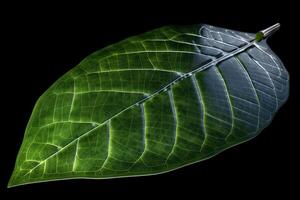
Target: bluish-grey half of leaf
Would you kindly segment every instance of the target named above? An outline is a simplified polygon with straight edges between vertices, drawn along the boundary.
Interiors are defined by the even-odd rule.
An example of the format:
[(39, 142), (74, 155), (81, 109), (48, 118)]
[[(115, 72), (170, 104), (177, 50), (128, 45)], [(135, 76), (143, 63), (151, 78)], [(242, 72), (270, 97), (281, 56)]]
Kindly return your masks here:
[(193, 26), (167, 26), (127, 39), (96, 52), (86, 58), (52, 85), (39, 99), (35, 106), (27, 127), (22, 145), (19, 152), (13, 174), (9, 182), (9, 186), (61, 179), (80, 178), (109, 178), (147, 175), (165, 172), (209, 158), (230, 147), (248, 140), (260, 133), (271, 121), (276, 112), (288, 98), (289, 76), (280, 59), (274, 54), (266, 43), (263, 31), (255, 39), (255, 34), (240, 32), (207, 25), (195, 25)]

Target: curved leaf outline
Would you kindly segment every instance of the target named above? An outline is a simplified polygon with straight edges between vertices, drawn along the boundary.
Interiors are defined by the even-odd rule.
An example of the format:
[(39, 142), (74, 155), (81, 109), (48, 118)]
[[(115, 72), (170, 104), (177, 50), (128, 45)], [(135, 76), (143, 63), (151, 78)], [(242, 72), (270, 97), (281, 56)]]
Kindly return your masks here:
[(202, 24), (190, 26), (168, 26), (132, 37), (93, 53), (57, 81), (41, 96), (36, 104), (26, 130), (23, 143), (19, 152), (14, 171), (9, 183), (9, 187), (30, 183), (73, 178), (110, 178), (147, 175), (162, 173), (209, 158), (228, 148), (251, 139), (261, 132), (271, 121), (274, 115), (288, 98), (289, 76), (281, 61), (271, 50), (266, 43), (266, 37), (280, 26), (277, 24), (255, 35)]

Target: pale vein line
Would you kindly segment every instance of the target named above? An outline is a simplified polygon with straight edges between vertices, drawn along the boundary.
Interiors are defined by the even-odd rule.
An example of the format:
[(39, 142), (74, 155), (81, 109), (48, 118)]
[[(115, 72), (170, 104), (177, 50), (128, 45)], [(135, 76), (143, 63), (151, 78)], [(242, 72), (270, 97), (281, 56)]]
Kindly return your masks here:
[(230, 126), (232, 126), (232, 123), (230, 123), (226, 121), (211, 114), (207, 112), (206, 111), (206, 116), (208, 116), (216, 120), (221, 122)]
[(221, 49), (216, 48), (216, 47), (204, 45), (203, 44), (199, 44), (186, 42), (174, 40), (169, 40), (177, 43), (179, 43), (186, 44), (199, 47), (212, 49), (220, 52), (225, 54), (229, 52), (226, 52)]
[(277, 101), (276, 93), (275, 96), (272, 95), (268, 93), (257, 88), (256, 90), (274, 99)]
[(68, 119), (72, 118), (71, 117), (71, 115), (73, 108), (76, 94), (75, 91), (75, 79), (73, 79), (73, 93), (71, 105), (69, 114), (69, 118)]
[(261, 46), (259, 46), (259, 45), (255, 43), (254, 46), (255, 44), (255, 48), (256, 47), (270, 58), (271, 58), (271, 60), (275, 63), (276, 67), (279, 71), (279, 75), (277, 76), (281, 76), (281, 74), (283, 70), (281, 70), (281, 69), (278, 65), (276, 61), (274, 59), (272, 55), (271, 55), (261, 48)]
[(245, 33), (245, 37), (246, 35), (249, 39), (254, 38), (252, 36), (247, 33)]
[(274, 87), (272, 86), (270, 86), (261, 82), (257, 80), (252, 80), (253, 82), (257, 84), (267, 88), (270, 89), (274, 90)]
[(276, 88), (272, 78), (271, 78), (269, 73), (268, 72), (260, 63), (255, 60), (252, 59), (258, 66), (262, 68), (268, 77), (273, 87), (272, 89), (273, 89), (275, 95), (276, 105), (276, 111), (278, 107), (278, 100)]
[(144, 154), (148, 151), (147, 148), (147, 139), (146, 122), (146, 117), (144, 109), (144, 104), (141, 104), (140, 107), (141, 111), (142, 125), (142, 139), (143, 147), (143, 151), (140, 156), (136, 159), (128, 170), (129, 170), (137, 163), (141, 160), (143, 163), (143, 158)]
[[(257, 127), (257, 123), (255, 124), (249, 122), (240, 118), (234, 118), (238, 121), (240, 121), (246, 124), (250, 125), (254, 127)], [(258, 132), (256, 131), (252, 132), (250, 133), (253, 133)]]
[[(214, 56), (209, 55), (202, 53), (202, 52), (200, 48), (198, 46), (194, 45), (194, 46), (199, 54), (200, 54), (207, 57), (212, 58), (210, 59), (214, 60), (217, 58)], [(193, 39), (193, 44), (195, 44), (195, 42)]]
[[(239, 111), (248, 115), (256, 118), (258, 116), (254, 114), (241, 109), (237, 107), (233, 106), (234, 109)], [(237, 119), (236, 116), (235, 119)], [(256, 103), (256, 105), (257, 105), (257, 104)]]
[(101, 125), (97, 122), (89, 121), (90, 122), (76, 121), (68, 120), (70, 121), (64, 121), (52, 122), (48, 124), (38, 127), (38, 128), (43, 129), (41, 128), (45, 128), (52, 125), (58, 124), (71, 123), (75, 123), (80, 124), (78, 123), (85, 124), (92, 124)]
[(74, 159), (72, 169), (73, 173), (75, 171), (77, 163), (78, 150), (79, 146), (78, 148), (79, 143), (79, 139), (77, 139), (76, 145), (75, 149), (76, 147), (75, 156), (74, 154)]
[(221, 36), (219, 31), (217, 31), (218, 34), (216, 35), (218, 35), (220, 40), (223, 42), (224, 42), (222, 37)]
[(220, 32), (221, 34), (226, 36), (229, 37), (233, 38), (240, 41), (244, 43), (248, 43), (248, 41), (240, 38), (243, 38), (241, 37), (237, 37), (237, 35), (233, 32), (231, 33), (235, 35), (234, 36), (232, 35), (228, 35), (224, 33)]
[[(108, 92), (123, 93), (133, 94), (137, 94), (148, 95), (148, 93), (141, 92), (127, 91), (123, 90), (125, 91), (117, 90), (93, 90), (95, 91), (91, 90), (93, 91), (76, 92), (76, 95), (81, 94), (95, 93)], [(73, 94), (75, 93), (68, 91), (70, 92), (66, 92), (56, 93), (57, 94)]]
[(88, 74), (98, 74), (105, 73), (116, 72), (131, 71), (155, 71), (162, 72), (173, 73), (177, 74), (180, 72), (176, 71), (163, 69), (155, 68), (148, 68), (150, 69), (145, 68), (141, 69), (136, 69), (132, 68), (130, 69), (126, 69), (110, 70), (102, 70), (98, 72), (91, 72)]
[(214, 39), (211, 33), (212, 32), (211, 29), (210, 29), (205, 26), (203, 26), (203, 29), (207, 29), (208, 37), (209, 38), (214, 40)]
[(188, 51), (183, 51), (167, 50), (149, 50), (145, 51), (136, 51), (126, 52), (110, 54), (110, 55), (103, 57), (97, 61), (99, 62), (103, 60), (114, 56), (127, 55), (137, 54), (144, 53), (177, 53), (190, 54), (197, 55), (197, 53), (196, 52)]
[[(231, 34), (232, 34), (234, 35), (229, 35), (222, 32), (217, 31), (217, 33), (224, 35), (228, 37), (230, 37), (243, 42), (246, 43), (247, 43), (249, 42), (240, 36), (236, 34), (232, 31), (231, 30)], [(211, 31), (216, 33), (216, 31), (213, 30)], [(229, 31), (225, 31), (228, 33), (229, 33)]]
[(258, 104), (243, 98), (237, 96), (231, 95), (229, 95), (233, 98), (238, 99), (242, 101), (244, 101), (251, 104), (255, 105), (259, 105)]
[(255, 87), (248, 71), (244, 65), (244, 64), (238, 57), (234, 57), (235, 59), (240, 65), (244, 71), (244, 73), (246, 76), (252, 87), (254, 91), (255, 95), (258, 105), (258, 110), (257, 123), (257, 127), (255, 132), (257, 132), (259, 130), (260, 124), (260, 116), (261, 108), (260, 99), (257, 93), (257, 89)]
[(142, 122), (143, 136), (142, 141), (143, 139), (144, 149), (139, 159), (143, 159), (142, 158), (144, 154), (147, 150), (147, 138), (146, 123), (146, 117), (144, 108), (144, 104), (141, 104), (140, 106), (141, 112)]
[(178, 119), (176, 109), (174, 101), (174, 97), (173, 94), (172, 89), (168, 91), (168, 96), (170, 101), (172, 114), (173, 115), (174, 125), (173, 130), (174, 128), (173, 138), (174, 136), (174, 142), (172, 146), (172, 148), (167, 157), (165, 163), (167, 163), (167, 162), (172, 154), (173, 154), (174, 151), (177, 143), (177, 139), (178, 135), (177, 134), (178, 126), (177, 117)]
[(105, 169), (105, 166), (110, 157), (113, 157), (111, 156), (112, 148), (111, 150), (112, 146), (112, 138), (111, 134), (112, 136), (111, 129), (111, 125), (110, 121), (111, 123), (110, 119), (107, 123), (107, 127), (108, 143), (108, 150), (107, 155), (105, 159), (102, 164), (102, 165), (99, 170), (95, 171), (98, 172), (100, 172), (104, 167)]
[(34, 162), (38, 162), (39, 163), (41, 161), (32, 159), (26, 159), (26, 161)]
[[(46, 142), (48, 143), (34, 142), (31, 144), (36, 144), (49, 145), (55, 147), (59, 149), (63, 148), (62, 147), (58, 145), (50, 143)], [(28, 161), (27, 158), (26, 161)]]
[(43, 174), (47, 173), (46, 172), (47, 163), (46, 161), (44, 165)]
[(56, 121), (55, 120), (55, 113), (56, 109), (57, 99), (58, 98), (55, 94), (55, 101), (54, 105), (53, 110), (52, 122)]
[(223, 45), (229, 46), (236, 49), (240, 47), (233, 45), (220, 41), (208, 38), (201, 35), (194, 34), (190, 33), (183, 33), (186, 35), (192, 36), (208, 40), (218, 43), (222, 44)]
[[(277, 70), (278, 71), (285, 71), (283, 69), (279, 68), (278, 68), (275, 66), (271, 64), (261, 61), (256, 60), (253, 56), (249, 54), (249, 57), (251, 57), (251, 59), (265, 65), (267, 65)], [(274, 76), (278, 76), (280, 75), (276, 74), (273, 72), (272, 74), (276, 75)], [(284, 79), (282, 80), (287, 80), (285, 79)]]
[(142, 41), (162, 42), (169, 42), (167, 41), (171, 42), (183, 44), (194, 46), (198, 46), (199, 47), (212, 49), (223, 53), (227, 53), (221, 49), (216, 48), (216, 47), (204, 45), (202, 44), (194, 44), (189, 42), (183, 41), (175, 40), (171, 38), (169, 39), (146, 39)]
[(205, 126), (205, 115), (207, 114), (206, 109), (203, 98), (202, 97), (201, 90), (197, 80), (196, 79), (195, 75), (192, 75), (192, 82), (197, 95), (197, 98), (200, 105), (202, 107), (203, 113), (202, 117), (203, 129), (204, 138), (200, 148), (200, 152), (201, 152), (203, 148), (206, 143), (207, 138), (208, 134)]
[(216, 66), (216, 71), (220, 78), (221, 78), (221, 82), (223, 83), (225, 89), (226, 95), (227, 96), (230, 108), (232, 121), (231, 123), (231, 127), (229, 132), (225, 138), (225, 141), (227, 141), (227, 140), (230, 136), (231, 135), (232, 135), (234, 129), (235, 113), (234, 115), (233, 105), (232, 101), (231, 96), (229, 93), (228, 87), (224, 78), (218, 66)]
[[(157, 69), (156, 68), (154, 64), (150, 58), (148, 52), (147, 55), (148, 60), (153, 68), (153, 69)], [(143, 42), (140, 42), (140, 43), (143, 47), (146, 52), (147, 50), (147, 49)], [(112, 69), (111, 71), (113, 71)]]
[[(199, 30), (198, 31), (199, 34), (202, 35), (204, 34), (201, 33), (202, 31), (205, 27), (206, 26), (201, 26)], [(196, 33), (196, 35), (197, 35), (197, 34)]]

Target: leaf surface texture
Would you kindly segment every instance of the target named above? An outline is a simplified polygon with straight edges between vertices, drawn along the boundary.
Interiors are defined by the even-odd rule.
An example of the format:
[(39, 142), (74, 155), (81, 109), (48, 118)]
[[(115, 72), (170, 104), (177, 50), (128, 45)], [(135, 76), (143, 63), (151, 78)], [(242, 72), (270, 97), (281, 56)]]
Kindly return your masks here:
[(156, 174), (165, 172), (209, 158), (230, 147), (248, 140), (260, 133), (271, 121), (274, 115), (288, 97), (289, 76), (281, 61), (268, 46), (265, 39), (259, 42), (255, 41), (255, 34), (240, 32), (207, 25), (181, 26), (167, 26), (122, 41), (91, 54), (57, 81), (41, 96), (36, 104), (27, 127), (24, 138), (9, 185), (10, 186), (53, 180), (75, 178), (108, 178)]

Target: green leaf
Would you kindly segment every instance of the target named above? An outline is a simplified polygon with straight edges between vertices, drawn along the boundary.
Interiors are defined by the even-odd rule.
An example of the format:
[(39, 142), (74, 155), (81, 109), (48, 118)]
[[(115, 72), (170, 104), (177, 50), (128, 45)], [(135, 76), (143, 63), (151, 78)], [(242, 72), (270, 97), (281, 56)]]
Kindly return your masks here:
[(14, 171), (8, 186), (55, 180), (77, 178), (110, 178), (148, 175), (166, 172), (209, 158), (228, 148), (251, 139), (260, 133), (271, 121), (276, 112), (288, 98), (289, 76), (281, 61), (270, 49), (266, 43), (266, 38), (273, 29), (272, 27), (260, 32), (258, 38), (253, 34), (234, 31), (207, 25), (181, 26), (167, 26), (122, 41), (91, 54), (57, 81), (41, 96), (36, 104), (26, 129), (24, 140), (18, 155)]

